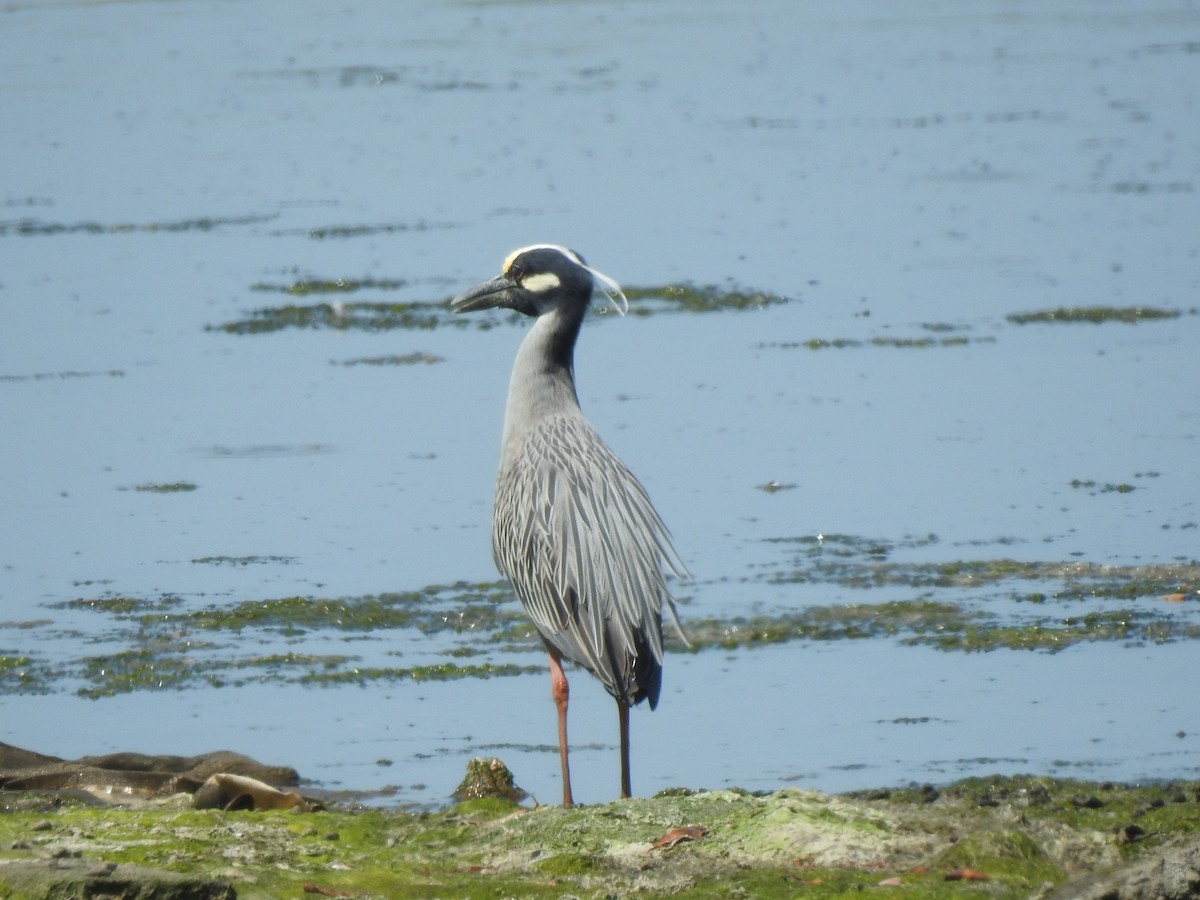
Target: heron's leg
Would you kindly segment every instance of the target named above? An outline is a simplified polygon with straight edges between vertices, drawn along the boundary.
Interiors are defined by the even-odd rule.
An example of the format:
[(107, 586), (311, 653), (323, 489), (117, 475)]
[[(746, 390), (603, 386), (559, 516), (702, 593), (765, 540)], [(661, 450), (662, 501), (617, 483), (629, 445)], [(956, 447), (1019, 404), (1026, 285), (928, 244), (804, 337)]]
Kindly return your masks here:
[(568, 807), (573, 805), (568, 758), (567, 723), (567, 715), (569, 696), (569, 686), (558, 655), (554, 650), (548, 648), (552, 687), (552, 695), (556, 705), (558, 718), (558, 735), (563, 783), (563, 805)]
[(618, 699), (620, 745), (621, 763), (621, 798), (631, 798), (630, 756), (629, 733), (629, 706), (620, 699)]

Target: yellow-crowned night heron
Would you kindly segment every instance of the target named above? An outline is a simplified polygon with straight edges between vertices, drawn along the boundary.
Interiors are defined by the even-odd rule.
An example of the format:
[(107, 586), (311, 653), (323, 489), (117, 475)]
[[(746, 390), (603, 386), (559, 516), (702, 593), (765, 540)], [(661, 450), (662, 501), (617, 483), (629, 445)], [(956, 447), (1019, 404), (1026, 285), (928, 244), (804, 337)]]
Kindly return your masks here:
[(628, 302), (616, 283), (587, 265), (577, 253), (558, 245), (537, 245), (513, 251), (504, 262), (501, 274), (456, 297), (451, 306), (460, 313), (495, 307), (512, 309), (537, 319), (520, 346), (512, 372), (495, 494), (492, 536), (494, 558), (537, 628), (549, 654), (553, 697), (557, 707), (564, 805), (572, 805), (566, 725), (569, 687), (561, 665), (564, 658), (579, 664), (598, 678), (617, 703), (619, 713), (622, 798), (631, 795), (629, 767), (629, 708), (645, 699), (653, 710), (660, 694), (662, 661), (662, 608), (668, 607), (678, 629), (674, 601), (667, 589), (664, 569), (683, 577), (687, 571), (672, 547), (669, 534), (640, 483), (583, 416), (576, 396), (572, 353), (595, 286), (604, 291), (623, 314)]

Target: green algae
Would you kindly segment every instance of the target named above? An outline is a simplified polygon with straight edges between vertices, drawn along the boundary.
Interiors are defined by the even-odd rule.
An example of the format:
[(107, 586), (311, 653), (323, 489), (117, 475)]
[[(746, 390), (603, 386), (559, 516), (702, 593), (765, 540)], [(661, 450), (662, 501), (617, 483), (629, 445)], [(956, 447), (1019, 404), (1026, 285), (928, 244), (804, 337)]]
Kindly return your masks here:
[(938, 337), (924, 335), (916, 337), (877, 336), (866, 339), (838, 338), (813, 338), (803, 341), (781, 342), (765, 342), (759, 345), (763, 348), (780, 349), (804, 349), (815, 350), (875, 347), (906, 349), (919, 349), (961, 347), (976, 343), (995, 343), (995, 338), (990, 336), (976, 337), (957, 335)]
[(385, 366), (430, 365), (443, 362), (444, 358), (428, 353), (415, 352), (409, 354), (359, 358), (341, 361), (331, 361), (331, 363), (348, 367), (363, 365), (378, 367)]
[(333, 304), (321, 303), (306, 305), (289, 304), (252, 310), (247, 318), (216, 325), (206, 326), (206, 330), (238, 335), (266, 334), (292, 328), (379, 331), (402, 330), (431, 330), (441, 327), (472, 328), (471, 320), (465, 317), (454, 317), (443, 302), (377, 302), (360, 301)]
[(58, 372), (38, 373), (23, 375), (0, 375), (0, 382), (17, 382), (76, 379), (100, 377), (123, 378), (126, 373), (122, 370), (113, 369), (104, 371), (76, 371), (70, 370)]
[[(1110, 860), (1135, 858), (1170, 835), (1200, 833), (1200, 817), (1196, 816), (1200, 802), (1200, 781), (1156, 781), (1137, 785), (1024, 775), (1003, 776), (995, 775), (962, 779), (935, 792), (943, 802), (969, 808), (1006, 809), (1018, 814), (1031, 835), (1053, 828), (1065, 828), (1083, 834), (1109, 837), (1104, 853)], [(924, 789), (909, 788), (896, 790), (852, 792), (851, 797), (884, 796), (893, 804), (923, 803)], [(1135, 823), (1151, 841), (1131, 840), (1128, 826)]]
[(1152, 182), (1127, 180), (1112, 183), (1109, 188), (1113, 193), (1122, 194), (1148, 194), (1157, 193), (1180, 194), (1190, 194), (1196, 192), (1196, 186), (1190, 181), (1175, 181), (1158, 183)]
[[(401, 330), (432, 330), (441, 327), (491, 329), (502, 323), (515, 324), (524, 318), (502, 312), (469, 317), (453, 314), (447, 300), (431, 301), (416, 300), (406, 302), (355, 301), (284, 305), (254, 309), (244, 318), (205, 327), (208, 331), (239, 335), (267, 334), (291, 328), (380, 331)], [(696, 313), (755, 310), (787, 302), (785, 297), (760, 292), (683, 284), (625, 289), (631, 313), (640, 316), (680, 312)], [(258, 291), (277, 291), (297, 296), (347, 293), (367, 288), (398, 289), (406, 283), (397, 279), (324, 279), (312, 278), (285, 285), (255, 284), (250, 289)]]
[(261, 555), (241, 556), (237, 557), (224, 555), (212, 556), (195, 558), (190, 561), (194, 564), (215, 565), (230, 565), (238, 567), (243, 567), (251, 565), (268, 564), (273, 565), (277, 564), (284, 565), (297, 561), (295, 557), (276, 555)]
[(119, 652), (83, 658), (80, 675), (91, 683), (77, 690), (77, 695), (92, 699), (141, 690), (162, 690), (202, 682), (214, 687), (222, 686), (221, 680), (187, 658), (169, 653), (165, 647), (142, 646)]
[[(972, 343), (972, 339), (965, 336), (957, 336), (937, 338), (932, 338), (927, 336), (906, 338), (890, 336), (877, 336), (870, 339), (871, 346), (903, 348), (901, 349), (922, 349), (932, 347), (961, 347)], [(992, 342), (994, 338), (978, 338), (974, 342)]]
[(226, 607), (212, 607), (188, 613), (180, 623), (198, 629), (241, 631), (248, 628), (281, 631), (288, 634), (298, 635), (314, 629), (369, 630), (410, 625), (416, 613), (413, 607), (420, 595), (387, 594), (376, 597), (350, 598), (327, 600), (294, 596), (274, 599), (245, 601)]
[[(991, 558), (941, 561), (904, 561), (896, 558), (908, 551), (923, 550), (939, 543), (937, 535), (909, 536), (892, 541), (852, 535), (824, 534), (772, 539), (768, 541), (794, 551), (793, 567), (781, 567), (763, 577), (775, 584), (802, 583), (830, 584), (867, 589), (887, 587), (968, 589), (987, 588), (1000, 584), (1036, 581), (1057, 583), (1060, 589), (1049, 594), (1054, 599), (1077, 599), (1087, 597), (1155, 597), (1171, 593), (1200, 578), (1200, 566), (1196, 563), (1130, 565), (1108, 565), (1078, 561), (1019, 560), (1003, 556)], [(1004, 596), (1017, 597), (1015, 589)]]
[(1137, 489), (1136, 487), (1127, 483), (1106, 483), (1102, 485), (1098, 485), (1094, 480), (1089, 480), (1073, 479), (1069, 484), (1074, 489), (1081, 490), (1086, 490), (1093, 495), (1107, 493), (1129, 493)]
[(941, 650), (984, 651), (997, 649), (1058, 651), (1080, 643), (1103, 641), (1159, 644), (1200, 638), (1200, 624), (1179, 622), (1153, 613), (1123, 609), (1062, 618), (1046, 618), (1018, 624), (1008, 624), (992, 621), (949, 625), (936, 632), (906, 638), (905, 643), (929, 645)]
[(277, 217), (273, 215), (251, 215), (231, 217), (198, 217), (173, 221), (142, 223), (114, 223), (84, 222), (70, 223), (50, 222), (34, 219), (23, 219), (12, 221), (0, 221), (0, 236), (53, 236), (65, 234), (116, 234), (140, 232), (147, 233), (169, 233), (199, 231), (204, 232), (231, 226), (253, 225), (269, 221)]
[(1177, 310), (1138, 306), (1128, 307), (1101, 306), (1064, 307), (1048, 310), (1011, 314), (1006, 317), (1010, 322), (1020, 325), (1031, 324), (1087, 323), (1096, 324), (1115, 322), (1126, 324), (1136, 324), (1146, 321), (1176, 319), (1182, 314)]
[[(364, 686), (379, 682), (398, 683), (440, 682), (472, 678), (510, 677), (544, 671), (544, 667), (486, 663), (472, 664), (440, 663), (407, 667), (372, 667), (360, 665), (358, 657), (344, 654), (281, 653), (238, 658), (202, 659), (197, 656), (198, 645), (191, 642), (175, 645), (163, 642), (156, 646), (144, 645), (120, 652), (80, 658), (78, 674), (87, 683), (75, 692), (81, 697), (96, 699), (142, 690), (164, 690), (202, 687), (233, 688), (265, 680), (321, 687)], [(0, 669), (0, 684), (4, 681), (4, 671)]]
[(371, 631), (399, 628), (415, 628), (427, 634), (482, 632), (511, 624), (517, 617), (517, 610), (502, 608), (498, 602), (510, 600), (512, 595), (504, 584), (495, 582), (478, 585), (463, 583), (429, 586), (420, 590), (331, 599), (292, 596), (283, 598), (244, 601), (228, 606), (212, 606), (184, 614), (175, 620), (176, 626), (196, 629), (239, 632), (247, 628), (275, 630), (296, 635), (312, 630)]
[(378, 279), (369, 277), (358, 279), (347, 278), (327, 279), (312, 278), (299, 280), (288, 284), (275, 284), (260, 282), (250, 285), (250, 290), (256, 291), (285, 293), (294, 296), (306, 296), (312, 294), (330, 294), (351, 293), (366, 289), (385, 290), (396, 290), (406, 286), (407, 282), (397, 279)]
[(298, 683), (325, 686), (336, 686), (349, 684), (364, 686), (377, 681), (408, 682), (448, 681), (469, 678), (509, 677), (546, 671), (544, 666), (529, 666), (481, 664), (477, 665), (460, 665), (448, 663), (423, 666), (388, 668), (363, 668), (355, 667), (347, 671), (320, 673), (310, 673), (300, 678)]
[[(302, 233), (314, 240), (343, 239), (367, 236), (426, 232), (431, 230), (453, 228), (457, 226), (452, 223), (435, 223), (420, 221), (415, 223), (391, 222), (371, 224), (322, 226), (306, 229)], [(280, 231), (278, 235), (288, 235), (298, 233), (293, 231)]]
[[(51, 620), (6, 624), (39, 636), (10, 657), (24, 662), (0, 668), (0, 684), (16, 693), (38, 693), (65, 687), (92, 698), (137, 691), (205, 687), (228, 688), (265, 681), (326, 686), (519, 676), (542, 671), (541, 665), (514, 664), (507, 657), (537, 652), (539, 637), (505, 582), (434, 584), (415, 590), (345, 597), (274, 597), (213, 604), (169, 594), (141, 597), (117, 593), (61, 601), (49, 607), (108, 620), (98, 637), (62, 630)], [(1160, 644), (1200, 639), (1200, 563), (1112, 566), (1080, 561), (1023, 561), (1009, 557), (930, 560), (940, 543), (936, 535), (911, 535), (892, 540), (839, 534), (771, 539), (785, 558), (753, 577), (779, 587), (804, 586), (805, 603), (746, 616), (687, 615), (687, 596), (682, 597), (687, 646), (668, 628), (663, 637), (672, 653), (761, 649), (791, 642), (883, 639), (950, 652), (1022, 651), (1051, 653), (1086, 643)], [(389, 636), (398, 630), (440, 639), (419, 659), (394, 661)], [(35, 648), (54, 643), (45, 638), (66, 638), (84, 653), (66, 661), (50, 660)], [(352, 652), (299, 653), (292, 645), (315, 638), (355, 645)], [(197, 563), (242, 566), (277, 560), (254, 557), (211, 557)], [(870, 593), (870, 602), (845, 598), (846, 591)], [(824, 603), (812, 590), (833, 595)]]
[(498, 758), (473, 758), (468, 761), (465, 776), (453, 793), (453, 797), (459, 801), (477, 800), (485, 805), (481, 808), (506, 811), (505, 806), (510, 803), (519, 803), (528, 797), (527, 793), (516, 784), (511, 770)]
[(194, 483), (183, 481), (163, 483), (145, 483), (137, 485), (132, 489), (138, 492), (164, 494), (171, 493), (184, 493), (194, 491), (198, 488)]
[(252, 444), (254, 445), (234, 446), (216, 445), (199, 449), (206, 454), (216, 458), (255, 458), (299, 456), (331, 452), (334, 448), (330, 445), (318, 444)]
[(7, 693), (48, 693), (54, 675), (29, 656), (12, 656), (0, 655), (0, 691)]
[(788, 298), (779, 295), (750, 290), (721, 288), (715, 285), (695, 285), (688, 283), (674, 283), (658, 286), (625, 287), (623, 291), (630, 302), (630, 312), (635, 315), (644, 316), (662, 312), (685, 312), (702, 313), (726, 311), (751, 311), (788, 303)]
[(957, 632), (965, 630), (969, 623), (983, 615), (966, 611), (956, 604), (919, 600), (871, 604), (853, 604), (810, 607), (792, 614), (733, 618), (688, 620), (686, 625), (689, 641), (695, 649), (715, 647), (726, 649), (766, 646), (795, 640), (829, 640), (862, 639), (910, 634)]
[[(461, 646), (444, 650), (450, 660), (402, 666), (382, 666), (365, 663), (359, 654), (259, 653), (241, 654), (245, 642), (214, 644), (203, 635), (244, 637), (256, 648), (271, 634), (290, 642), (315, 632), (384, 637), (398, 627), (491, 644), (496, 630), (507, 630), (524, 618), (505, 587), (493, 583), (480, 585), (434, 585), (421, 590), (335, 599), (288, 597), (182, 610), (177, 596), (143, 599), (121, 596), (76, 599), (57, 606), (104, 614), (127, 626), (121, 639), (126, 645), (114, 650), (114, 634), (103, 635), (106, 653), (80, 656), (59, 677), (82, 682), (75, 693), (92, 699), (135, 691), (205, 687), (227, 688), (264, 680), (320, 686), (363, 685), (375, 682), (417, 682), (516, 676), (543, 669), (491, 661), (460, 663)], [(20, 690), (22, 682), (5, 679)]]
[[(881, 603), (815, 606), (796, 613), (718, 620), (714, 619), (688, 620), (686, 628), (693, 650), (719, 647), (725, 649), (762, 647), (798, 640), (856, 640), (889, 637), (911, 646), (923, 645), (946, 651), (1037, 650), (1055, 652), (1080, 643), (1107, 641), (1157, 644), (1200, 639), (1200, 624), (1149, 611), (1126, 609), (1098, 611), (1079, 616), (1043, 617), (1015, 622), (963, 604), (922, 599)], [(682, 645), (667, 639), (674, 650), (682, 649)]]
[[(842, 535), (821, 535), (774, 540), (794, 552), (794, 568), (781, 568), (765, 577), (775, 584), (837, 585), (852, 590), (917, 590), (916, 597), (880, 603), (809, 607), (798, 612), (732, 623), (739, 630), (721, 635), (721, 640), (743, 647), (795, 639), (826, 639), (892, 636), (906, 644), (926, 645), (945, 650), (974, 651), (1001, 649), (1054, 651), (1083, 642), (1162, 643), (1200, 638), (1200, 625), (1193, 610), (1167, 609), (1160, 601), (1200, 599), (1193, 585), (1200, 582), (1200, 567), (1196, 563), (1141, 566), (1111, 566), (1082, 562), (1021, 561), (1006, 557), (942, 562), (900, 560), (904, 551), (930, 547), (937, 537), (906, 538), (894, 543)], [(1135, 602), (1140, 606), (1104, 607), (1055, 615), (1022, 615), (1010, 604), (1093, 604), (1103, 601)], [(1033, 582), (1043, 589), (1031, 591), (1022, 586)]]
[(50, 608), (63, 609), (78, 609), (106, 613), (121, 618), (127, 618), (133, 616), (148, 616), (153, 620), (161, 613), (179, 606), (182, 602), (181, 598), (173, 595), (163, 595), (154, 599), (133, 597), (125, 595), (113, 595), (108, 597), (80, 598), (51, 604)]
[[(913, 336), (897, 335), (878, 335), (860, 338), (842, 337), (831, 338), (817, 337), (796, 341), (763, 342), (759, 346), (765, 349), (807, 349), (812, 351), (868, 348), (872, 347), (904, 349), (952, 348), (984, 343), (995, 343), (997, 339), (991, 335), (976, 336), (961, 333), (966, 327), (940, 323), (927, 323), (918, 326), (927, 333)], [(1110, 322), (1137, 324), (1141, 322), (1174, 319), (1184, 314), (1179, 310), (1145, 307), (1086, 306), (1082, 307), (1065, 307), (1049, 310), (1009, 314), (1006, 318), (1008, 322), (1018, 325), (1042, 323), (1086, 323), (1099, 324)], [(1195, 315), (1195, 309), (1188, 312)]]
[[(1200, 796), (1192, 781), (1133, 786), (1022, 776), (993, 776), (954, 783), (935, 791), (925, 788), (866, 791), (837, 796), (789, 789), (757, 797), (741, 790), (672, 790), (655, 796), (586, 807), (524, 807), (496, 798), (474, 799), (437, 812), (333, 808), (318, 812), (231, 813), (185, 809), (186, 795), (159, 808), (97, 809), (31, 795), (0, 794), (0, 841), (6, 859), (43, 859), (63, 854), (225, 880), (246, 900), (323, 892), (365, 897), (454, 896), (604, 897), (621, 895), (700, 897), (851, 897), (876, 888), (929, 898), (975, 896), (1019, 898), (1145, 861), (1151, 864), (1178, 841), (1195, 840)], [(687, 825), (693, 838), (676, 843), (661, 840)]]
[(989, 882), (1002, 881), (1007, 888), (1029, 895), (1035, 894), (1047, 884), (1054, 884), (1062, 880), (1062, 871), (1032, 837), (1022, 831), (1000, 827), (992, 830), (982, 830), (961, 839), (931, 860), (929, 866), (943, 872), (958, 872), (969, 870), (985, 874)]

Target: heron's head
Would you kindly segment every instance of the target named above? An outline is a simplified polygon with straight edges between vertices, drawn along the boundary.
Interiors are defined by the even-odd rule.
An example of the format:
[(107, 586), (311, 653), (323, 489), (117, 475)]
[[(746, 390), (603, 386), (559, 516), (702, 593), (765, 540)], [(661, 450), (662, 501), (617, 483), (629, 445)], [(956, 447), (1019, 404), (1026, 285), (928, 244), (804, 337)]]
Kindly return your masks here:
[(467, 312), (490, 308), (508, 308), (534, 317), (564, 306), (587, 307), (595, 287), (602, 290), (621, 314), (625, 313), (628, 305), (624, 295), (616, 282), (586, 264), (580, 255), (562, 245), (540, 244), (514, 250), (505, 260), (501, 274), (471, 288), (454, 299), (451, 304), (455, 312)]

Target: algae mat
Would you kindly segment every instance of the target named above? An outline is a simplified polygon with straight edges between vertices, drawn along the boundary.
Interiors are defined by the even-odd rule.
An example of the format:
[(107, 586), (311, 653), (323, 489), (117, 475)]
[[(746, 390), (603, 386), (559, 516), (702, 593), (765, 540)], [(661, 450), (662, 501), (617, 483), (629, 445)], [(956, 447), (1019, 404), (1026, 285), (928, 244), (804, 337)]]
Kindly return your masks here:
[[(11, 796), (0, 815), (0, 897), (47, 896), (14, 888), (4, 873), (34, 860), (81, 860), (101, 875), (133, 866), (168, 872), (200, 884), (225, 883), (242, 898), (296, 897), (305, 894), (351, 897), (502, 896), (784, 896), (841, 897), (876, 888), (904, 896), (949, 897), (1099, 896), (1145, 868), (1177, 871), (1195, 842), (1200, 816), (1200, 793), (1195, 782), (1136, 787), (1025, 777), (968, 780), (940, 790), (927, 787), (837, 796), (789, 790), (758, 797), (742, 791), (678, 792), (584, 808), (520, 807), (503, 800), (472, 800), (437, 814), (352, 810), (300, 813), (235, 814), (183, 809), (184, 797), (157, 809), (113, 810), (55, 805), (36, 795)], [(1161, 879), (1156, 896), (1184, 896)]]

